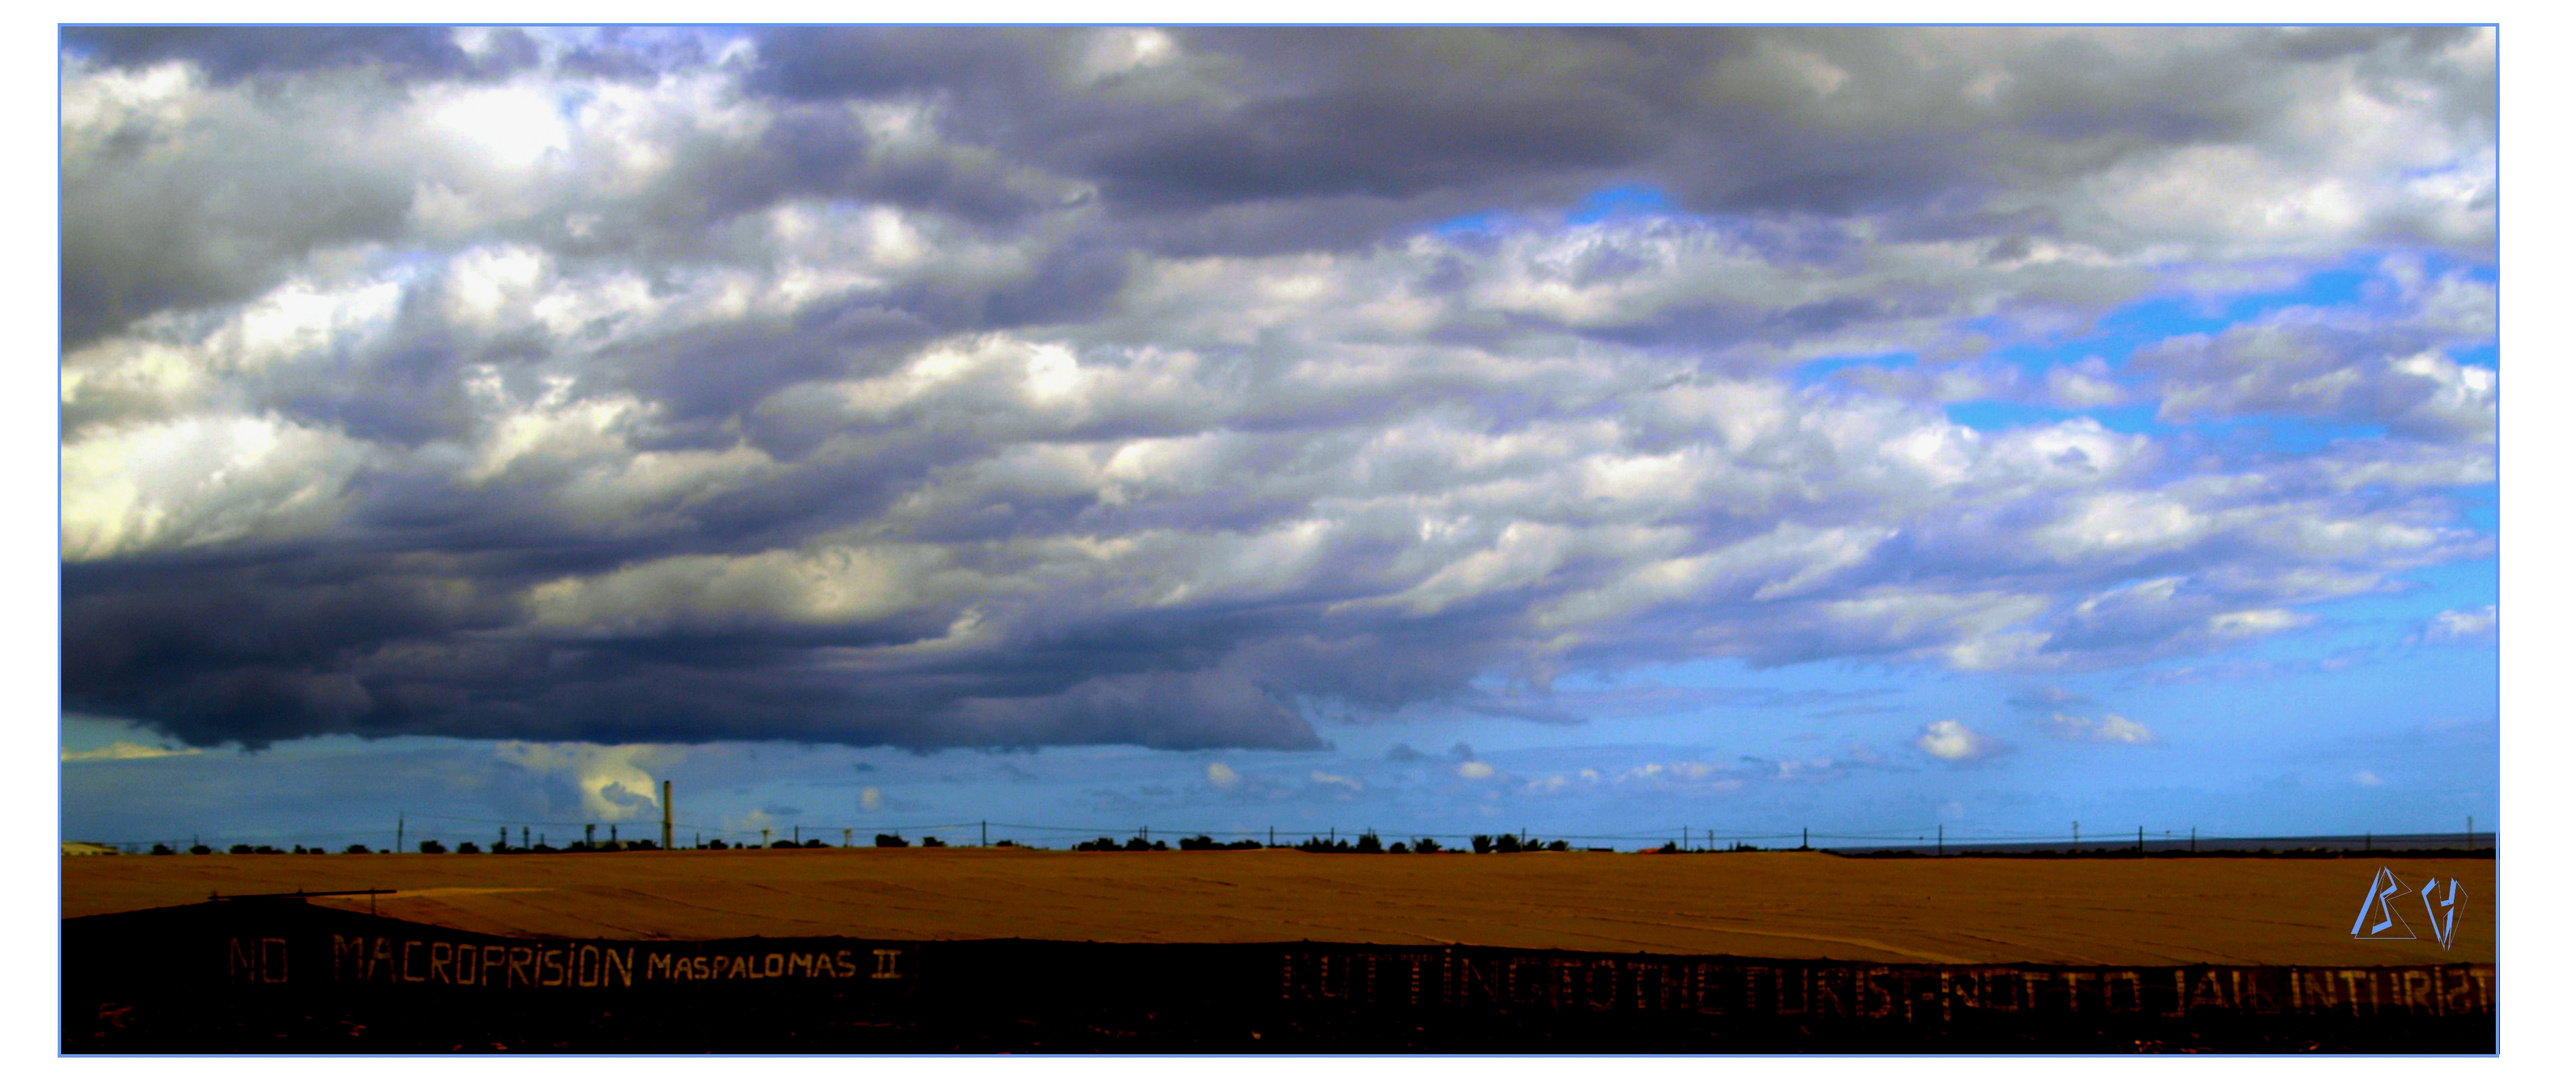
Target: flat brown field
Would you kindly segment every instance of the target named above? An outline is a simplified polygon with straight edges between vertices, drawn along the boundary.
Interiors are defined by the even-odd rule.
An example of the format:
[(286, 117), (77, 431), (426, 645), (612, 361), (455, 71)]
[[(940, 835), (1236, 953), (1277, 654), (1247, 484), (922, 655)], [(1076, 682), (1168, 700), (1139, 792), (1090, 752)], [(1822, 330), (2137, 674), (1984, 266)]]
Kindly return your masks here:
[[(857, 849), (535, 855), (123, 856), (62, 859), (64, 917), (192, 903), (210, 894), (384, 888), (401, 890), (378, 900), (381, 915), (500, 935), (664, 939), (812, 936), (937, 940), (1016, 937), (1059, 940), (1231, 943), (1309, 940), (1862, 960), (1874, 962), (2323, 965), (2494, 961), (2496, 869), (2492, 859), (1853, 859), (1799, 852), (1661, 856), (1597, 853), (1407, 856), (1314, 855), (1291, 851), (1085, 853), (968, 849)], [(2415, 941), (2353, 941), (2347, 933), (2378, 866), (2389, 866), (2414, 888), (2432, 878), (2459, 878), (2470, 897), (2453, 949), (2440, 949), (2423, 924)], [(318, 901), (364, 911), (363, 898)], [(2399, 910), (2421, 919), (2415, 896)]]

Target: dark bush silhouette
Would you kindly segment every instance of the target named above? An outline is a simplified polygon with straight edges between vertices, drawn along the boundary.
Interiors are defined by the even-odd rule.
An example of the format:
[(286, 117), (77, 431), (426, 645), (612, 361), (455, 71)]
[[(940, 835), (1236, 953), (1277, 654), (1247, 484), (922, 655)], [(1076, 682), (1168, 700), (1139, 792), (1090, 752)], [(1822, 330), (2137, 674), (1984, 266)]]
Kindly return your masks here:
[(878, 848), (905, 848), (909, 846), (909, 842), (900, 837), (889, 834), (876, 834), (874, 840), (874, 846)]
[(475, 842), (465, 841), (460, 843), (455, 850), (459, 854), (477, 854), (482, 851)]
[(439, 841), (432, 839), (420, 841), (417, 848), (417, 852), (423, 854), (441, 854), (446, 852), (445, 846)]
[(1546, 850), (1560, 852), (1570, 850), (1568, 843), (1562, 839), (1549, 842), (1546, 846)]
[(1414, 842), (1413, 849), (1416, 853), (1428, 854), (1440, 852), (1441, 848), (1437, 841), (1432, 838), (1426, 837), (1418, 839)]
[(344, 850), (345, 854), (356, 855), (372, 853), (366, 845), (358, 843), (347, 846)]
[(776, 841), (769, 846), (775, 849), (796, 849), (802, 846), (798, 843), (790, 840)]
[(315, 855), (326, 854), (325, 848), (318, 846), (312, 846), (307, 849), (305, 853)]
[[(800, 848), (809, 849), (824, 848), (829, 847), (816, 837), (800, 842)], [(643, 840), (629, 842), (633, 850), (648, 850), (654, 847), (654, 842)], [(650, 848), (645, 848), (641, 845), (650, 845)]]
[(1516, 853), (1522, 850), (1520, 839), (1512, 834), (1502, 834), (1495, 837), (1493, 849), (1494, 853)]
[[(656, 841), (644, 839), (621, 842), (622, 849), (629, 851), (649, 851), (658, 850), (658, 845)], [(803, 846), (824, 846), (812, 841)]]
[(155, 843), (150, 850), (150, 854), (155, 855), (174, 855), (175, 851), (170, 845), (163, 843)]
[(941, 848), (947, 846), (945, 842), (933, 836), (925, 836), (921, 842), (921, 846), (927, 848)]
[(1074, 850), (1082, 852), (1109, 852), (1121, 850), (1120, 844), (1108, 837), (1100, 837), (1093, 841), (1081, 842), (1075, 845)]
[(1408, 845), (1400, 840), (1389, 845), (1387, 852), (1393, 854), (1405, 854), (1409, 853)]
[(1355, 853), (1385, 853), (1379, 838), (1373, 830), (1360, 835), (1354, 848)]
[(1490, 853), (1495, 850), (1496, 846), (1495, 838), (1484, 834), (1478, 834), (1471, 837), (1471, 849), (1478, 854)]
[(1019, 846), (1013, 841), (1009, 839), (1005, 840), (999, 840), (995, 842), (993, 846), (998, 847), (1012, 847)]
[[(1191, 851), (1206, 850), (1210, 851), (1223, 850), (1260, 850), (1264, 845), (1259, 842), (1248, 839), (1222, 843), (1207, 835), (1203, 834), (1186, 838), (1182, 838), (1177, 841), (1180, 850)], [(1162, 850), (1160, 841), (1157, 849)]]
[(729, 846), (721, 839), (715, 838), (708, 843), (705, 847), (710, 850), (726, 850)]

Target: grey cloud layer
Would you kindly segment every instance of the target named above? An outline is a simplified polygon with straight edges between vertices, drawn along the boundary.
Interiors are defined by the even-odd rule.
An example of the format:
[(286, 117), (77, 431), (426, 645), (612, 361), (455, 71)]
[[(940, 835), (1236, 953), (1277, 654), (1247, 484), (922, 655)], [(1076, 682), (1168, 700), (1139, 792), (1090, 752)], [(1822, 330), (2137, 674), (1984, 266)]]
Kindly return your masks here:
[[(1980, 671), (2084, 667), (2204, 650), (2305, 624), (2299, 605), (2377, 590), (2399, 571), (2490, 552), (2441, 490), (2492, 481), (2495, 373), (2459, 357), (2489, 339), (2489, 286), (2415, 257), (2484, 258), (2494, 238), (2489, 40), (2470, 32), (1389, 32), (1111, 29), (588, 33), (67, 32), (63, 88), (65, 701), (209, 743), (338, 731), (617, 741), (763, 737), (906, 745), (1316, 746), (1316, 710), (1375, 716), (1430, 703), (1530, 716), (1523, 698), (1563, 671), (1709, 655), (1773, 664), (1851, 655)], [(1956, 365), (1993, 344), (2066, 332), (2129, 300), (2384, 246), (2407, 250), (2395, 303), (2293, 310), (2035, 378)], [(2383, 427), (2387, 434), (2295, 457), (2072, 420), (1977, 432), (1935, 404), (1971, 395), (2078, 405), (2156, 401), (2165, 420), (2264, 412)], [(1803, 360), (1910, 350), (1939, 375), (1799, 382)], [(1659, 184), (1682, 211), (1569, 220), (1588, 191)]]

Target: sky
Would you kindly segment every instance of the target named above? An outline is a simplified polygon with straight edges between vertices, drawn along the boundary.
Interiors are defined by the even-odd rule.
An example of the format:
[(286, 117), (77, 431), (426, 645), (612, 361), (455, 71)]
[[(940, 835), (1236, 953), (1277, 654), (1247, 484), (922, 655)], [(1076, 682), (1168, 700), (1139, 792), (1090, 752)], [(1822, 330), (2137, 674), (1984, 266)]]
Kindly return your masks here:
[(658, 782), (674, 782), (679, 837), (986, 835), (1052, 845), (1096, 835), (1515, 832), (1627, 847), (1676, 835), (1991, 838), (2170, 831), (2237, 836), (2496, 829), (2499, 767), (2498, 41), (2486, 29), (2067, 29), (67, 28), (60, 49), (60, 816), (64, 839), (326, 844), (656, 831)]

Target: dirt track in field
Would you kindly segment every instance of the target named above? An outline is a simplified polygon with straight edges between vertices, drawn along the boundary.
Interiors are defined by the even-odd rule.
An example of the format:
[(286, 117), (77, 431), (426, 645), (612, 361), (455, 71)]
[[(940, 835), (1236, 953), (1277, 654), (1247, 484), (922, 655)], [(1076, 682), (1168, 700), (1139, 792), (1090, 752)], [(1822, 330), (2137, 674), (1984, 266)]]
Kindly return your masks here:
[[(2495, 862), (2487, 859), (1853, 859), (1795, 852), (1665, 856), (1595, 853), (1405, 856), (1314, 855), (1292, 851), (1083, 853), (958, 848), (797, 850), (556, 855), (99, 856), (62, 859), (64, 917), (191, 903), (210, 894), (388, 888), (402, 892), (376, 900), (381, 915), (504, 935), (692, 939), (756, 936), (846, 936), (932, 940), (1011, 937), (1132, 942), (1319, 941), (1475, 945), (1900, 962), (2131, 964), (2397, 964), (2495, 960)], [(2441, 949), (2423, 924), (2412, 941), (2352, 941), (2347, 930), (2381, 865), (2416, 887), (2432, 878), (2459, 878), (2470, 897), (2452, 950)], [(320, 901), (364, 911), (363, 898)], [(2423, 923), (2415, 897), (2400, 910)]]

